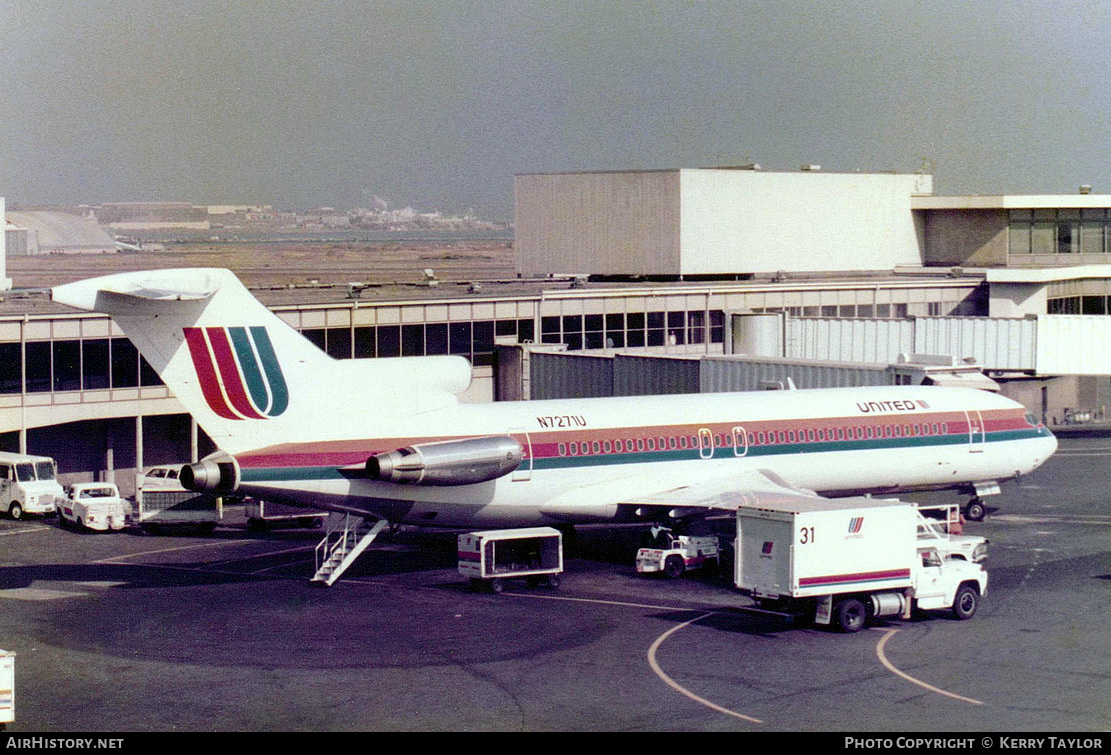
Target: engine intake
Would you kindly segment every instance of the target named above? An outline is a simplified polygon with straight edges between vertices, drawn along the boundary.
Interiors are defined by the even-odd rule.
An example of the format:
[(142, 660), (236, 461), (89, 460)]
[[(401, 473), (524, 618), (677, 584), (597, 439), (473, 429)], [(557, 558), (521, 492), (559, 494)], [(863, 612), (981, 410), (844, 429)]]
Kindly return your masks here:
[(491, 480), (507, 475), (519, 467), (523, 459), (522, 445), (511, 436), (487, 437), (419, 444), (372, 456), (366, 461), (366, 473), (368, 478), (394, 483), (445, 486), (473, 484)]
[(239, 480), (239, 473), (238, 466), (234, 460), (203, 460), (192, 464), (184, 465), (179, 474), (179, 482), (188, 490), (205, 493), (224, 494), (233, 492), (238, 488)]

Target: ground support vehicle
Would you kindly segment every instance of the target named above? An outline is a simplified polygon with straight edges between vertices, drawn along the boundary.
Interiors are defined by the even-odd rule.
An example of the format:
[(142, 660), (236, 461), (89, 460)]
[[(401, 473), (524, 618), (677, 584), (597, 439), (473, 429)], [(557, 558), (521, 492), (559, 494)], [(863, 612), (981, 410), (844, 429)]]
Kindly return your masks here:
[(920, 517), (917, 533), (919, 550), (934, 548), (943, 559), (957, 558), (976, 563), (984, 562), (988, 556), (987, 546), (989, 541), (982, 537), (963, 534), (963, 525), (959, 505), (944, 505), (918, 506)]
[(84, 482), (69, 486), (64, 497), (56, 504), (61, 523), (69, 523), (86, 529), (98, 531), (119, 531), (127, 525), (130, 504), (122, 499), (115, 484), (110, 483)]
[(0, 731), (4, 730), (7, 724), (14, 722), (15, 718), (15, 690), (14, 675), (16, 653), (0, 650)]
[(248, 498), (245, 502), (245, 512), (249, 528), (256, 530), (266, 530), (277, 527), (283, 527), (320, 528), (328, 516), (327, 512), (309, 510), (304, 508), (283, 505)]
[(49, 457), (2, 452), (0, 456), (0, 511), (15, 519), (20, 519), (25, 514), (51, 515), (55, 513), (57, 500), (63, 497), (64, 491), (57, 479), (56, 463)]
[(650, 532), (650, 544), (639, 549), (636, 558), (636, 568), (638, 573), (651, 573), (662, 574), (669, 578), (677, 578), (689, 569), (703, 568), (712, 573), (716, 571), (720, 561), (720, 551), (719, 542), (716, 536), (698, 536), (676, 535), (668, 527), (653, 527)]
[(189, 527), (207, 531), (212, 531), (223, 518), (223, 500), (214, 496), (187, 490), (178, 482), (178, 471), (182, 465), (161, 465), (150, 469), (136, 478), (135, 514), (136, 520), (142, 531), (154, 531), (164, 528)]
[(554, 589), (558, 587), (563, 569), (562, 535), (558, 530), (548, 527), (536, 527), (466, 533), (458, 535), (458, 569), (462, 575), (469, 578), (472, 589), (487, 589), (501, 594), (508, 579), (525, 579), (529, 586), (543, 584)]
[(833, 626), (845, 632), (859, 631), (872, 617), (911, 617), (912, 610), (949, 609), (957, 619), (971, 619), (987, 589), (987, 573), (983, 566), (961, 559), (943, 559), (935, 548), (919, 549), (917, 539), (919, 515), (912, 503), (866, 498), (833, 499), (801, 497), (769, 502), (738, 509), (734, 585), (763, 604), (797, 615), (810, 616), (817, 624)]

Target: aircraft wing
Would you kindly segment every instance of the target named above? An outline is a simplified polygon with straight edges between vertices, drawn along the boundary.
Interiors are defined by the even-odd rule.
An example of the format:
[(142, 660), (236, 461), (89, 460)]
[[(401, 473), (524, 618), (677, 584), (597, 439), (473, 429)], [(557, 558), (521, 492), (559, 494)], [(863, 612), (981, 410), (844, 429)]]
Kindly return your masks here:
[(620, 508), (634, 508), (639, 516), (650, 517), (654, 509), (674, 519), (733, 512), (739, 508), (786, 502), (813, 503), (826, 500), (813, 491), (793, 486), (771, 470), (763, 469), (730, 474), (678, 484), (674, 478), (643, 478), (612, 480), (571, 490), (542, 506), (540, 511), (554, 518), (583, 516), (593, 514), (612, 518)]
[(693, 514), (708, 510), (734, 512), (742, 506), (750, 507), (773, 501), (780, 502), (803, 499), (809, 501), (822, 500), (814, 491), (793, 486), (771, 470), (754, 470), (740, 474), (735, 474), (673, 487), (645, 495), (634, 496), (623, 503), (644, 506), (662, 506), (677, 509), (681, 519), (682, 513)]

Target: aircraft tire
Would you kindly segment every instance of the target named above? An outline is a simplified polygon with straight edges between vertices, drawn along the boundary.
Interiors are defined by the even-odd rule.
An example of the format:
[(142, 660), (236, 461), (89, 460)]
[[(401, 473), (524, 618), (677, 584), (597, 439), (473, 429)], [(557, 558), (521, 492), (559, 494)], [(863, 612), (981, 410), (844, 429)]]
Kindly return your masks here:
[(968, 520), (975, 521), (983, 521), (986, 512), (982, 503), (978, 499), (974, 499), (969, 502), (965, 508), (965, 515)]

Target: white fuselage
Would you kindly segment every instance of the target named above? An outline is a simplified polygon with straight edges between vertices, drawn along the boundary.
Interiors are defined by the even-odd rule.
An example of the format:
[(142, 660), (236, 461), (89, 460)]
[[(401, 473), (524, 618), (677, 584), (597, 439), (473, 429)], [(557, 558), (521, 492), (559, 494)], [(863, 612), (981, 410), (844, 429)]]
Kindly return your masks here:
[[(374, 416), (375, 437), (367, 438), (354, 431), (334, 440), (284, 444), (238, 454), (243, 492), (272, 500), (361, 511), (396, 521), (443, 527), (514, 526), (630, 518), (637, 499), (682, 486), (737, 476), (737, 498), (745, 495), (744, 474), (768, 470), (790, 485), (832, 495), (960, 487), (1017, 477), (1039, 467), (1056, 449), (1056, 439), (1015, 401), (980, 391), (917, 386), (617, 398), (463, 405), (409, 417)], [(369, 456), (414, 444), (507, 434), (520, 441), (526, 456), (517, 470), (493, 481), (465, 485), (404, 485), (368, 479), (358, 469)]]

